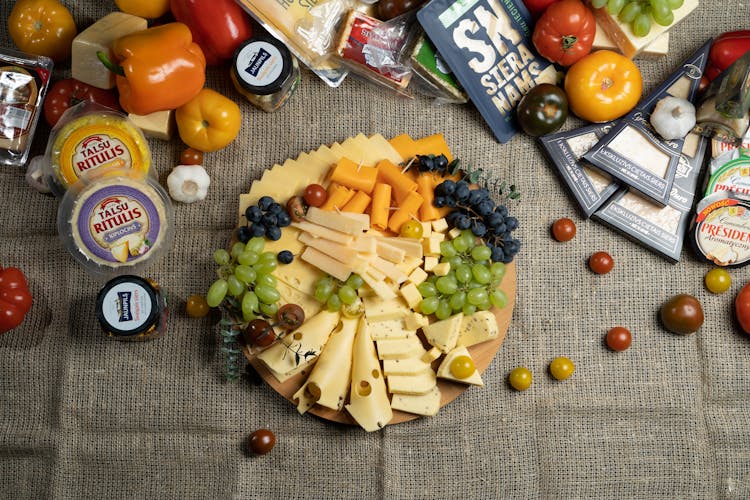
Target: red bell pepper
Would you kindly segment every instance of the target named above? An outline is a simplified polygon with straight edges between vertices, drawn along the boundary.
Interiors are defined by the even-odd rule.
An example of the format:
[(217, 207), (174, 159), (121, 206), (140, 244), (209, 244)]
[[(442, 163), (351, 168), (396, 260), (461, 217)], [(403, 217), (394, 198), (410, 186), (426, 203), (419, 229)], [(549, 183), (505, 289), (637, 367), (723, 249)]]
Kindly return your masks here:
[(15, 328), (20, 325), (32, 305), (32, 297), (27, 282), (23, 273), (20, 269), (13, 267), (6, 268), (4, 269), (0, 267), (0, 335)]
[(550, 4), (554, 3), (558, 0), (523, 0), (524, 4), (531, 14), (533, 19), (538, 19)]
[(186, 24), (190, 29), (194, 40), (203, 50), (207, 64), (216, 65), (232, 57), (235, 50), (241, 43), (252, 36), (252, 27), (249, 17), (242, 8), (233, 0), (170, 0), (171, 10), (176, 20)]
[(91, 101), (115, 110), (120, 110), (117, 95), (114, 91), (101, 89), (92, 86), (71, 78), (55, 82), (48, 92), (43, 105), (45, 119), (50, 126), (54, 126), (65, 111), (71, 107), (83, 101)]
[(738, 31), (726, 32), (718, 36), (713, 42), (710, 51), (708, 64), (705, 73), (710, 80), (714, 79), (748, 51), (750, 50), (750, 30), (740, 30)]

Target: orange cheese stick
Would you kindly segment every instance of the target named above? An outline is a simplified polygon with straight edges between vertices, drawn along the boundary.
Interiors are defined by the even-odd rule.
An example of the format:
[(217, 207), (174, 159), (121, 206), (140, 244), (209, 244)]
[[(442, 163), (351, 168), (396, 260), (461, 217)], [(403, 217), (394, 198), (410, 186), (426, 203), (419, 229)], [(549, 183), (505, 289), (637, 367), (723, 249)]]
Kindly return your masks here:
[(336, 185), (333, 189), (329, 189), (330, 192), (326, 201), (320, 208), (323, 210), (330, 210), (341, 209), (351, 200), (355, 193), (354, 191), (340, 185)]
[(368, 194), (362, 191), (356, 191), (354, 195), (351, 199), (341, 210), (343, 212), (349, 212), (363, 214), (369, 205), (372, 199)]
[(413, 218), (417, 218), (418, 212), (424, 201), (423, 197), (417, 191), (411, 191), (398, 208), (391, 216), (388, 222), (388, 228), (395, 233), (400, 233), (400, 228), (404, 223)]
[(437, 182), (442, 182), (442, 178), (435, 176), (430, 173), (422, 173), (417, 179), (417, 191), (422, 197), (424, 201), (419, 210), (419, 217), (421, 221), (431, 221), (441, 218), (439, 211), (433, 204), (434, 196), (434, 189)]
[(331, 181), (356, 190), (363, 191), (368, 194), (372, 192), (377, 178), (377, 168), (362, 166), (343, 156), (332, 170), (330, 176)]
[(417, 184), (409, 176), (402, 172), (402, 168), (394, 164), (388, 160), (383, 160), (377, 164), (378, 173), (377, 177), (378, 182), (382, 182), (391, 185), (393, 195), (399, 205), (406, 199), (409, 194), (417, 189)]
[(453, 159), (453, 157), (442, 133), (437, 133), (414, 141), (414, 150), (415, 154), (424, 155), (432, 154), (436, 155), (444, 154), (450, 163)]
[(388, 184), (382, 183), (376, 183), (373, 191), (373, 195), (371, 207), (371, 227), (382, 231), (388, 227), (388, 221), (390, 214), (390, 204), (392, 187)]

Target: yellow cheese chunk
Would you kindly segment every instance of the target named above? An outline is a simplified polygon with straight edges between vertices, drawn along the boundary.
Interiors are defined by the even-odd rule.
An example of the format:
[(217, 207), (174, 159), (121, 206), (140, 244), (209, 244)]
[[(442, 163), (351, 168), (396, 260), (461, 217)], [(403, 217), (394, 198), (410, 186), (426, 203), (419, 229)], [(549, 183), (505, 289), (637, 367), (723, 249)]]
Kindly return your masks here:
[(332, 230), (352, 235), (360, 235), (369, 228), (369, 217), (364, 213), (362, 218), (358, 217), (350, 217), (354, 214), (341, 214), (334, 212), (327, 211), (314, 207), (309, 207), (305, 218), (309, 222), (325, 227)]
[(364, 166), (345, 157), (340, 159), (336, 166), (333, 169), (330, 176), (330, 181), (367, 194), (373, 191), (377, 178), (378, 173), (377, 168)]
[(329, 275), (341, 281), (346, 281), (353, 271), (352, 268), (342, 263), (322, 252), (312, 247), (307, 247), (301, 255), (300, 259), (308, 263)]
[(417, 267), (408, 275), (407, 281), (414, 284), (414, 285), (418, 285), (424, 282), (428, 278), (428, 274), (421, 268)]
[(484, 384), (479, 373), (476, 369), (469, 376), (462, 378), (455, 376), (450, 369), (451, 365), (455, 359), (461, 356), (467, 357), (473, 361), (467, 349), (460, 345), (449, 352), (441, 363), (437, 372), (437, 376), (441, 378), (467, 384), (479, 386), (484, 386)]
[(424, 354), (425, 351), (420, 340), (415, 336), (399, 339), (387, 339), (376, 341), (378, 356), (380, 360), (391, 359), (400, 359), (417, 358)]
[(420, 218), (422, 218), (423, 222), (421, 222), (421, 223), (423, 230), (422, 238), (427, 238), (431, 236), (432, 232), (432, 223), (429, 221), (425, 220), (425, 219), (420, 216)]
[[(396, 292), (384, 281), (385, 275), (380, 278), (373, 276), (372, 269), (367, 265), (355, 267), (355, 271), (375, 293), (377, 297), (367, 297), (368, 299), (391, 300), (397, 297)], [(375, 319), (369, 318), (373, 321), (380, 321), (384, 319)], [(367, 302), (365, 302), (365, 307), (367, 310)]]
[(367, 319), (370, 323), (384, 321), (399, 319), (410, 311), (404, 304), (403, 300), (395, 297), (391, 299), (385, 299), (378, 297), (367, 297), (363, 299)]
[(354, 239), (354, 241), (348, 246), (356, 251), (361, 253), (372, 254), (376, 252), (377, 246), (377, 241), (374, 237), (368, 236), (362, 236)]
[(422, 240), (423, 248), (424, 255), (437, 256), (441, 256), (440, 245), (441, 241), (435, 236), (431, 236)]
[(371, 226), (380, 230), (385, 230), (388, 226), (388, 220), (390, 216), (390, 206), (392, 187), (388, 184), (377, 182), (373, 191), (373, 197), (371, 211)]
[(496, 339), (499, 333), (497, 321), (493, 313), (488, 311), (479, 311), (463, 318), (457, 342), (457, 345), (467, 347), (483, 342)]
[(410, 337), (416, 337), (416, 329), (407, 329), (401, 319), (393, 320), (377, 322), (368, 322), (371, 338), (375, 341), (391, 339), (404, 339)]
[(433, 416), (437, 414), (440, 408), (441, 396), (440, 389), (436, 386), (424, 394), (419, 395), (399, 394), (394, 394), (391, 403), (392, 410), (397, 410), (424, 416)]
[(173, 134), (174, 112), (173, 110), (155, 112), (147, 115), (137, 115), (130, 113), (127, 118), (143, 132), (145, 136), (157, 139), (166, 140), (170, 140)]
[(423, 332), (427, 341), (433, 346), (446, 353), (452, 350), (456, 345), (462, 324), (463, 314), (459, 313), (444, 320), (438, 321), (423, 328)]
[(405, 300), (408, 306), (412, 309), (416, 309), (422, 300), (422, 296), (418, 289), (416, 285), (412, 283), (408, 283), (400, 288), (400, 294)]
[(441, 219), (433, 220), (431, 224), (432, 224), (433, 231), (437, 232), (438, 233), (444, 233), (449, 230), (448, 229), (449, 227), (447, 222), (445, 218), (439, 218)]
[(404, 272), (399, 269), (393, 264), (379, 257), (375, 256), (370, 260), (371, 267), (385, 275), (389, 279), (395, 283), (399, 284), (404, 282), (408, 277)]
[[(641, 52), (634, 57), (654, 58), (664, 56), (668, 54), (669, 46), (669, 33), (667, 32), (655, 38), (652, 42), (645, 46)], [(619, 48), (617, 46), (605, 32), (597, 22), (597, 26), (595, 36), (591, 50), (611, 50), (619, 52)]]
[(412, 330), (417, 330), (429, 324), (428, 318), (422, 314), (415, 312), (411, 312), (404, 317), (404, 325), (407, 329)]
[(439, 358), (443, 354), (441, 350), (436, 347), (433, 347), (425, 353), (420, 359), (426, 363), (431, 363)]
[(433, 271), (435, 267), (439, 264), (438, 258), (435, 256), (427, 256), (424, 258), (424, 262), (423, 269), (428, 272), (429, 272)]
[(421, 259), (423, 256), (423, 250), (421, 240), (412, 238), (392, 237), (379, 237), (379, 241), (385, 241), (389, 245), (402, 249), (405, 253), (405, 257), (409, 257)]
[(357, 191), (348, 203), (342, 208), (342, 212), (351, 213), (356, 213), (360, 214), (364, 213), (370, 204), (372, 199), (368, 194), (362, 191)]
[(430, 367), (424, 371), (418, 374), (410, 375), (392, 375), (387, 377), (388, 388), (388, 392), (395, 394), (421, 395), (426, 393), (433, 389), (437, 384), (436, 374)]

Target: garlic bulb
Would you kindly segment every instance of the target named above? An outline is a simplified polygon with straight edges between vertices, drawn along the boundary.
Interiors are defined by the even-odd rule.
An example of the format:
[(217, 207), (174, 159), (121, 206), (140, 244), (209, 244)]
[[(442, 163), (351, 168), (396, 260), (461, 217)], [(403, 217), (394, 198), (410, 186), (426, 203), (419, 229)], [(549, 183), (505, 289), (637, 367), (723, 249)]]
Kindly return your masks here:
[(172, 170), (167, 179), (167, 183), (170, 196), (176, 201), (187, 203), (191, 203), (205, 199), (210, 183), (210, 178), (205, 169), (200, 165), (178, 165)]
[(650, 121), (652, 126), (661, 137), (667, 140), (678, 139), (684, 138), (692, 129), (696, 123), (696, 111), (694, 105), (689, 101), (682, 98), (669, 96), (658, 101), (651, 115)]

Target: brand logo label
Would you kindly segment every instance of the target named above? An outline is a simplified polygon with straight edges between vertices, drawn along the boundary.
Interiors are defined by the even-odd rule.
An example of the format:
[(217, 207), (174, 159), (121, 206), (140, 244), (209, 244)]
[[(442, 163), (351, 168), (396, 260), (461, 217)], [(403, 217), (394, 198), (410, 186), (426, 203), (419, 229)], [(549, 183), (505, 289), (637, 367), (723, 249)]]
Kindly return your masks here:
[(260, 71), (264, 64), (271, 56), (269, 52), (262, 48), (260, 48), (254, 58), (250, 59), (248, 67), (244, 70), (254, 77), (257, 77)]
[(131, 302), (132, 292), (127, 292), (122, 291), (117, 293), (118, 297), (119, 311), (119, 322), (128, 322), (133, 320), (131, 309)]

